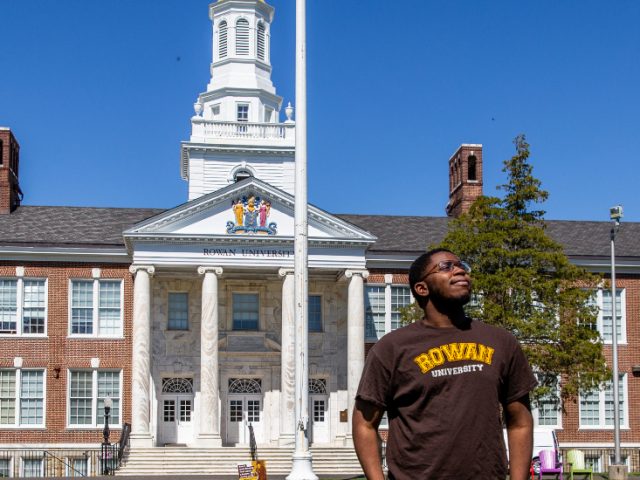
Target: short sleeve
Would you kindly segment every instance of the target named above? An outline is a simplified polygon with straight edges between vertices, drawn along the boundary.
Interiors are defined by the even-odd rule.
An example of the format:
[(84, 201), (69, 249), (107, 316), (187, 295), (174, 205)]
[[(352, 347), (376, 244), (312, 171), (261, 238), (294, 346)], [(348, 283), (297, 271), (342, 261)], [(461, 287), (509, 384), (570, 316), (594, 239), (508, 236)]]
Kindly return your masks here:
[(387, 409), (387, 401), (391, 380), (391, 368), (382, 359), (389, 356), (384, 355), (384, 351), (378, 352), (377, 345), (368, 354), (362, 374), (357, 392), (356, 399), (362, 400), (376, 405), (383, 408)]
[(537, 381), (522, 349), (515, 337), (512, 337), (513, 345), (511, 357), (507, 365), (503, 385), (503, 389), (501, 401), (505, 405), (515, 401), (527, 394), (537, 385)]

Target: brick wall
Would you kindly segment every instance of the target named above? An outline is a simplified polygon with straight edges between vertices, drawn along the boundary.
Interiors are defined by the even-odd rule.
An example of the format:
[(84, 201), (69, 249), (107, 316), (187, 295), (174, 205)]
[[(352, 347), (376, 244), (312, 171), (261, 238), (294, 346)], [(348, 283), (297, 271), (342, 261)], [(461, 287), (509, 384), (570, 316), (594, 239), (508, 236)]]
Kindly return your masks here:
[[(620, 343), (618, 347), (619, 373), (627, 375), (628, 399), (627, 403), (629, 415), (628, 424), (631, 429), (621, 429), (621, 442), (640, 442), (640, 378), (632, 373), (633, 365), (640, 365), (640, 279), (636, 276), (618, 275), (616, 279), (617, 289), (624, 288), (626, 297), (626, 344)], [(584, 429), (579, 429), (579, 411), (578, 398), (564, 406), (566, 410), (562, 422), (562, 429), (558, 431), (558, 438), (560, 442), (583, 442), (587, 443), (602, 442), (613, 442), (613, 429), (600, 430)], [(610, 345), (605, 345), (604, 351), (607, 362), (611, 366), (612, 358), (612, 349)]]
[[(14, 338), (0, 337), (0, 367), (12, 369), (14, 357), (23, 357), (23, 368), (38, 367), (46, 369), (46, 430), (24, 428), (0, 429), (0, 443), (96, 443), (102, 440), (102, 427), (93, 429), (67, 429), (67, 410), (68, 368), (90, 369), (92, 357), (100, 358), (100, 369), (122, 369), (122, 422), (131, 422), (131, 362), (132, 340), (133, 284), (127, 265), (37, 264), (19, 264), (25, 268), (24, 277), (46, 278), (48, 282), (47, 315), (47, 338), (18, 337)], [(92, 279), (92, 268), (101, 268), (101, 279), (123, 279), (123, 339), (97, 339), (72, 338), (68, 337), (69, 323), (69, 279)], [(15, 277), (15, 264), (0, 263), (0, 277)], [(113, 431), (112, 440), (119, 439), (119, 431)]]

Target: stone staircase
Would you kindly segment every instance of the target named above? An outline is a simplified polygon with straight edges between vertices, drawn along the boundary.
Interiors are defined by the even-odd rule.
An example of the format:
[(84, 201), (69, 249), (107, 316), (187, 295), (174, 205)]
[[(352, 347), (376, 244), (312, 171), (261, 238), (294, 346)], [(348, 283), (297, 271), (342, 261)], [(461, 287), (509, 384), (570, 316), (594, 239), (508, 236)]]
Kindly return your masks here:
[[(248, 447), (203, 448), (179, 447), (156, 447), (154, 448), (135, 448), (130, 449), (121, 468), (115, 474), (119, 476), (201, 475), (215, 475), (238, 476), (237, 463), (250, 463), (250, 451)], [(339, 447), (311, 447), (313, 470), (318, 476), (340, 476), (361, 475), (362, 471), (353, 448)], [(291, 469), (292, 448), (262, 447), (258, 449), (258, 459), (266, 461), (267, 475), (287, 475)]]

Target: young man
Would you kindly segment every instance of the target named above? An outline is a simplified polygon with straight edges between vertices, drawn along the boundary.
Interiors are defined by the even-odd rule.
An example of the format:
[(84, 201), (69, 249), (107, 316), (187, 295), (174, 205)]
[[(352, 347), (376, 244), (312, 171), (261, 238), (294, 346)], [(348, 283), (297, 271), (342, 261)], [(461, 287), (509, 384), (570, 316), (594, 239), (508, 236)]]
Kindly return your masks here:
[(435, 249), (419, 257), (411, 266), (409, 280), (412, 293), (425, 314), (422, 320), (385, 335), (369, 352), (359, 387), (353, 417), (353, 436), (356, 451), (368, 480), (383, 480), (378, 445), (378, 426), (383, 413), (387, 410), (389, 422), (389, 438), (386, 452), (390, 479), (461, 480), (478, 478), (504, 480), (507, 475), (507, 464), (502, 432), (501, 405), (506, 419), (510, 457), (510, 480), (528, 479), (532, 448), (533, 423), (529, 403), (529, 392), (537, 383), (516, 338), (505, 330), (468, 318), (462, 309), (471, 297), (470, 267), (449, 250)]

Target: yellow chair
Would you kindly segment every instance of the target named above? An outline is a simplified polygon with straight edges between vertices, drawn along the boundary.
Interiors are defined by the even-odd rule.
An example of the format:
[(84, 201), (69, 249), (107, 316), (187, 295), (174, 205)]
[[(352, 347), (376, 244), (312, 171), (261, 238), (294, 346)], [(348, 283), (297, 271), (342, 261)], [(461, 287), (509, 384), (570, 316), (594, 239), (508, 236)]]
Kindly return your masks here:
[(586, 468), (585, 463), (584, 453), (579, 450), (573, 449), (566, 452), (565, 461), (569, 466), (569, 480), (574, 480), (574, 474), (582, 475), (586, 478), (593, 480), (593, 469), (589, 468)]

